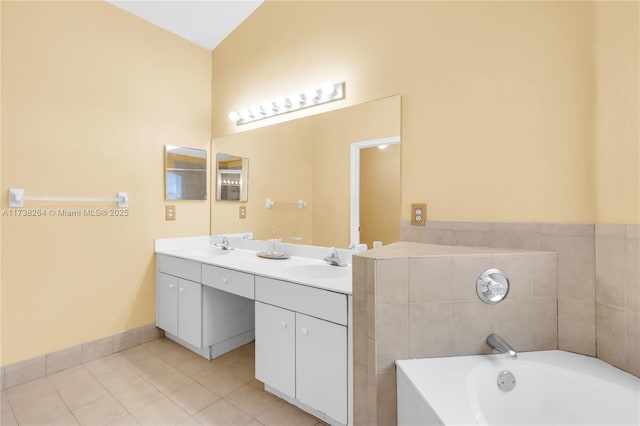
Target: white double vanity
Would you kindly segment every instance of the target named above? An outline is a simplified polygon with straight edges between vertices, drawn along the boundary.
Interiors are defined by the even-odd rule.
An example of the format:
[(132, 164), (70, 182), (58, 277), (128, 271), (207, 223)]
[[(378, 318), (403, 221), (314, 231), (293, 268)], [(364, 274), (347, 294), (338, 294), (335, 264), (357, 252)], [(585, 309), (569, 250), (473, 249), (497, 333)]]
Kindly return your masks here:
[[(229, 238), (232, 251), (214, 245), (221, 242), (221, 236), (197, 237), (156, 240), (156, 325), (165, 331), (167, 337), (208, 359), (221, 355), (255, 339), (255, 378), (265, 383), (265, 389), (331, 424), (353, 424), (352, 321), (352, 284), (351, 253), (346, 250), (337, 252), (349, 266), (330, 266), (322, 259), (330, 254), (329, 248), (276, 243), (240, 238)], [(274, 253), (274, 248), (288, 257), (272, 259), (259, 257), (259, 253)]]

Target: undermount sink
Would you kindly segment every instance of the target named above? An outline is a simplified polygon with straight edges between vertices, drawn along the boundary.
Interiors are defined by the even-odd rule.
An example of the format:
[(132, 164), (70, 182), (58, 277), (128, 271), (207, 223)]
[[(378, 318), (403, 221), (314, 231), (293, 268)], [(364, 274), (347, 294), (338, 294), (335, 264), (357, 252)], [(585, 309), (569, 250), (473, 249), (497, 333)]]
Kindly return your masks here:
[(346, 277), (351, 274), (351, 269), (346, 267), (333, 266), (329, 265), (297, 265), (287, 268), (288, 272), (301, 277), (321, 279), (329, 279)]
[(231, 250), (224, 250), (218, 247), (212, 246), (209, 247), (205, 247), (190, 249), (184, 252), (191, 256), (200, 257), (204, 257), (222, 255), (230, 254)]

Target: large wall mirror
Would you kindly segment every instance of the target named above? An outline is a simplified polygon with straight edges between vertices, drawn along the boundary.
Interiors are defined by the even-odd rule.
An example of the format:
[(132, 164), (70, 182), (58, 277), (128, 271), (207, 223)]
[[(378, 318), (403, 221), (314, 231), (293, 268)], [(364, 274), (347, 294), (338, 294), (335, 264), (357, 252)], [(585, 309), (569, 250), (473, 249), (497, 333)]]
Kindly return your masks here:
[[(212, 153), (234, 152), (234, 156), (251, 159), (251, 184), (246, 217), (240, 219), (235, 204), (218, 201), (212, 202), (211, 227), (213, 234), (253, 231), (255, 239), (280, 238), (286, 242), (345, 248), (350, 246), (351, 160), (351, 147), (354, 143), (400, 136), (400, 95), (221, 137), (213, 139)], [(375, 217), (376, 221), (361, 222), (361, 226), (372, 226), (371, 230), (360, 233), (365, 238), (381, 241), (385, 244), (399, 240), (400, 218), (400, 146), (383, 150), (373, 148), (376, 155), (361, 155), (361, 163), (370, 158), (375, 164), (371, 166), (361, 166), (360, 180), (362, 189), (359, 193), (360, 216)], [(267, 198), (274, 203), (267, 209)], [(388, 228), (383, 235), (382, 228)]]
[(239, 201), (244, 202), (248, 201), (248, 158), (244, 158), (239, 156), (223, 153), (218, 153), (216, 157), (217, 183), (216, 200), (225, 201)]
[(207, 200), (207, 151), (198, 149), (165, 145), (165, 178), (166, 200)]

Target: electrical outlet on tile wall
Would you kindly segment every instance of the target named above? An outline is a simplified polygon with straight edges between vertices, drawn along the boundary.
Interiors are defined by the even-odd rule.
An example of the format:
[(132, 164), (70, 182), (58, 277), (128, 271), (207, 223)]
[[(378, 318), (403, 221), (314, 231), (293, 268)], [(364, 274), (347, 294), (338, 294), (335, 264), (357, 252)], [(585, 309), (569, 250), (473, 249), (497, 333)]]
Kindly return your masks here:
[(426, 203), (412, 203), (411, 206), (411, 225), (416, 226), (425, 226), (426, 220)]

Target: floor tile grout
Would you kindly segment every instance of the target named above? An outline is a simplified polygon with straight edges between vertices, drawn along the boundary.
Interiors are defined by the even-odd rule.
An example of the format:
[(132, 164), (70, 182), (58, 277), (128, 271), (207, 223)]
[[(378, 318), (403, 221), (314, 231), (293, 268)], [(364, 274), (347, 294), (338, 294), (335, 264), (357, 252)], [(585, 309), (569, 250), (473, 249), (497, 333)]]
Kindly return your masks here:
[[(228, 398), (245, 387), (270, 394), (254, 384), (255, 379), (252, 374), (249, 380), (242, 372), (243, 365), (250, 366), (254, 358), (254, 349), (246, 345), (222, 356), (203, 365), (203, 374), (188, 374), (179, 367), (201, 359), (194, 356), (190, 361), (191, 354), (186, 351), (183, 358), (180, 354), (168, 354), (173, 351), (183, 351), (182, 347), (167, 339), (160, 338), (110, 355), (102, 360), (112, 357), (135, 374), (135, 383), (141, 382), (153, 389), (160, 397), (132, 410), (116, 394), (120, 393), (110, 388), (102, 381), (109, 372), (117, 371), (119, 367), (105, 367), (105, 373), (101, 374), (81, 363), (82, 368), (98, 385), (104, 394), (71, 410), (70, 402), (65, 399), (59, 389), (50, 379), (51, 375), (45, 376), (46, 382), (54, 391), (56, 396), (62, 401), (67, 412), (78, 424), (82, 424), (77, 414), (79, 409), (107, 398), (115, 401), (125, 414), (109, 420), (116, 422), (126, 420), (129, 416), (133, 421), (144, 424), (145, 420), (143, 414), (151, 405), (165, 399), (168, 403), (165, 407), (177, 407), (176, 415), (186, 421), (200, 422), (197, 417), (203, 418), (208, 410), (214, 409), (214, 405), (223, 401), (255, 423), (261, 423), (258, 419), (283, 400), (274, 396), (274, 400), (261, 412), (254, 417), (240, 400), (233, 401)], [(197, 384), (217, 399), (192, 414), (180, 404), (174, 395), (192, 384)], [(216, 373), (228, 376), (239, 383), (239, 385), (232, 384), (224, 396), (219, 394), (204, 383), (202, 378)], [(156, 380), (151, 379), (173, 369), (189, 380), (173, 389), (169, 383), (166, 387), (161, 384), (162, 376)], [(161, 362), (169, 367), (154, 373), (152, 367), (148, 374), (141, 370), (139, 365), (134, 360), (138, 357), (146, 364)], [(5, 390), (5, 396), (14, 419), (19, 422), (13, 406)], [(303, 411), (299, 410), (304, 416), (314, 419), (316, 424), (321, 424), (321, 422)], [(228, 371), (234, 366), (240, 370), (234, 373)], [(289, 406), (298, 409), (287, 402), (284, 407)], [(129, 385), (124, 384), (123, 389)]]

